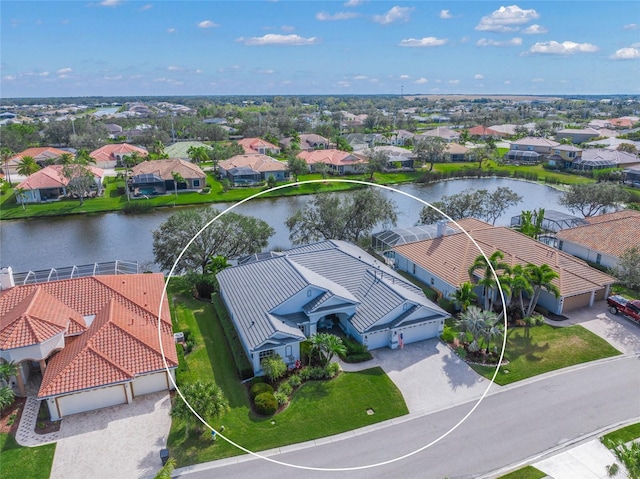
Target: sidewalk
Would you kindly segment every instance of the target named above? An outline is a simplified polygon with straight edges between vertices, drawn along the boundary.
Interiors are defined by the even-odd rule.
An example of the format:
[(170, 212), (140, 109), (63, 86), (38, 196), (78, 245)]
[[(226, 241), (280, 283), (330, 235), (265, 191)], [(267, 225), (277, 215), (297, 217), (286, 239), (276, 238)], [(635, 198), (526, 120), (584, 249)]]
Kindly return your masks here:
[(31, 447), (57, 442), (61, 437), (60, 431), (47, 434), (39, 434), (35, 432), (35, 428), (38, 417), (40, 402), (33, 396), (29, 396), (26, 400), (21, 416), (20, 422), (16, 434), (15, 439), (19, 445)]

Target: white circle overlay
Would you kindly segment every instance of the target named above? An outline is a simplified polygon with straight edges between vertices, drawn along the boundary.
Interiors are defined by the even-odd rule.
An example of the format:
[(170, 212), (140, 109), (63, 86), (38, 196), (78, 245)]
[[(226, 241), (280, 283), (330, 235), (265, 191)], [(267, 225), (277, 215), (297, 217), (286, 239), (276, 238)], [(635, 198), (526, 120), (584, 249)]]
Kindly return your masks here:
[[(498, 278), (497, 274), (487, 256), (475, 240), (454, 220), (435, 206), (415, 196), (388, 186), (359, 180), (339, 179), (320, 179), (316, 180), (307, 180), (284, 184), (254, 194), (234, 204), (223, 211), (201, 228), (180, 253), (170, 271), (164, 286), (160, 301), (158, 316), (158, 337), (163, 360), (168, 376), (176, 391), (192, 413), (196, 416), (199, 421), (214, 433), (238, 449), (257, 458), (276, 464), (302, 470), (334, 472), (343, 472), (369, 469), (401, 461), (423, 451), (442, 440), (462, 425), (467, 418), (476, 410), (487, 395), (500, 369), (506, 348), (507, 316), (506, 300)], [(482, 254), (491, 270), (497, 285), (504, 310), (504, 329), (502, 349), (496, 368), (489, 384), (474, 406), (453, 426), (446, 432), (432, 441), (414, 450), (394, 458), (380, 462), (358, 466), (324, 468), (293, 464), (278, 460), (252, 451), (233, 441), (211, 426), (188, 402), (178, 387), (167, 363), (161, 336), (161, 326), (162, 304), (166, 296), (168, 283), (174, 273), (175, 268), (185, 252), (197, 237), (207, 228), (225, 214), (245, 203), (268, 193), (295, 186), (316, 183), (347, 183), (380, 188), (397, 193), (413, 199), (435, 210), (454, 224), (469, 238)]]

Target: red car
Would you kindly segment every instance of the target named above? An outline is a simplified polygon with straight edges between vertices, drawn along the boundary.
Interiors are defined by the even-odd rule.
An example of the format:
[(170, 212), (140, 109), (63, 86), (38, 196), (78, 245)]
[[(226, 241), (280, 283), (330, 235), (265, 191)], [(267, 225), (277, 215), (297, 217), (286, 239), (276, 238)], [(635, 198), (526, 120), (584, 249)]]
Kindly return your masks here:
[(619, 295), (613, 295), (606, 299), (609, 307), (609, 311), (613, 314), (621, 313), (628, 318), (640, 324), (640, 300), (630, 300)]

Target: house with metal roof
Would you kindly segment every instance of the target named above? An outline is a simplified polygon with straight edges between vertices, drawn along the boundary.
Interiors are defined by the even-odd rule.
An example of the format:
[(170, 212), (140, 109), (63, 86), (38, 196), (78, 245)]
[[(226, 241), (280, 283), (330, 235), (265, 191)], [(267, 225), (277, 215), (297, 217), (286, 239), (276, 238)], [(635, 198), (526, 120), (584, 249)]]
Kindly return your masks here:
[(369, 349), (388, 347), (395, 349), (401, 345), (439, 336), (442, 332), (448, 313), (429, 300), (420, 289), (355, 245), (343, 241), (331, 240), (298, 247), (264, 259), (257, 257), (250, 261), (221, 271), (217, 276), (221, 295), (256, 375), (262, 375), (261, 359), (277, 354), (292, 366), (300, 357), (300, 343), (320, 330), (331, 330), (339, 328)]

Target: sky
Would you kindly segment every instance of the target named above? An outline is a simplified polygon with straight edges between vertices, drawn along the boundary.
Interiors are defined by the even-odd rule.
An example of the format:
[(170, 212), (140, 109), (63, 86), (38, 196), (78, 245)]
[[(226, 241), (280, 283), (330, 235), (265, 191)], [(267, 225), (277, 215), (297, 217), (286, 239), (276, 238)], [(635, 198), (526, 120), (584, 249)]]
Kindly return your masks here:
[(152, 1), (148, 0), (56, 1), (0, 1), (0, 98), (32, 97), (215, 95), (461, 94), (528, 94), (579, 95), (640, 94), (640, 1), (536, 1), (512, 3), (481, 1), (415, 1), (411, 2), (363, 0), (323, 1)]

